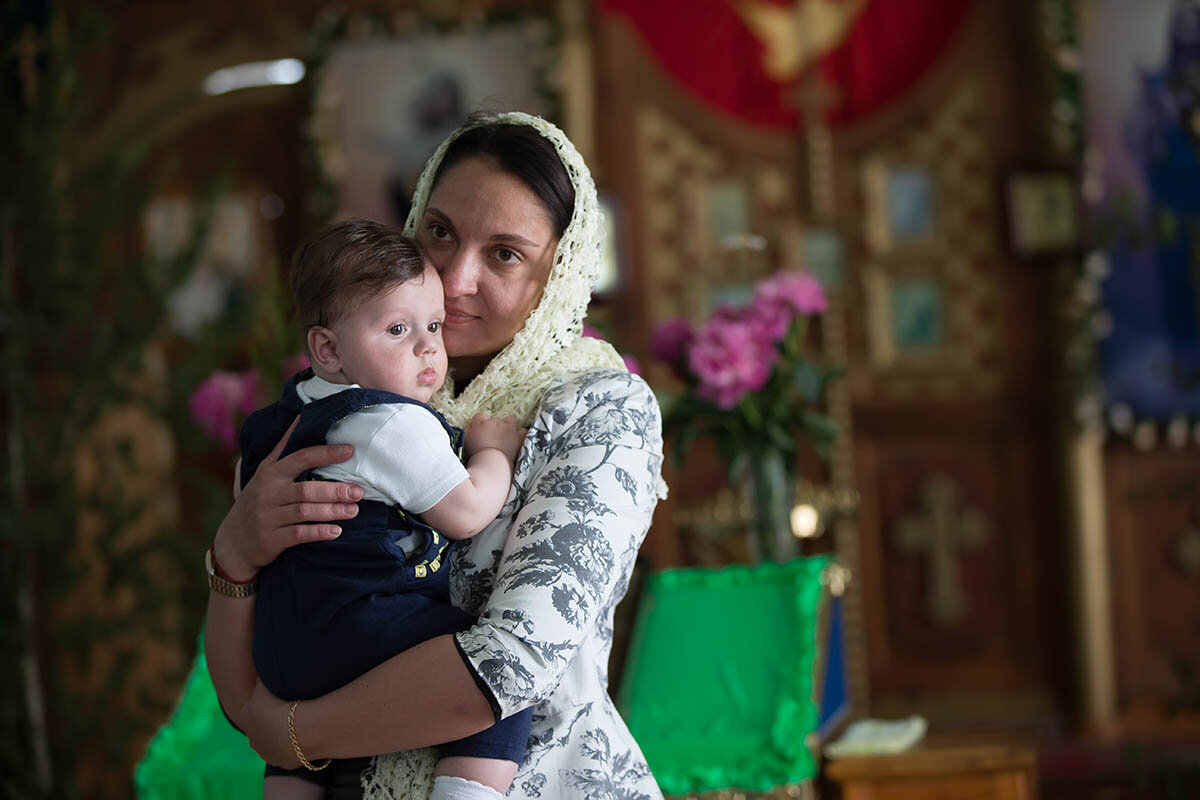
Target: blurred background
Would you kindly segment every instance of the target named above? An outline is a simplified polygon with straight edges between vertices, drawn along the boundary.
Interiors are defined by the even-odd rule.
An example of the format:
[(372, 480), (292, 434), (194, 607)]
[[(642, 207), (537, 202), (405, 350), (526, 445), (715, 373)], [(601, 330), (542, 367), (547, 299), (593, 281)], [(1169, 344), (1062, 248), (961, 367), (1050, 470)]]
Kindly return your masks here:
[[(693, 443), (684, 462), (667, 461), (671, 496), (659, 506), (630, 595), (619, 611), (612, 689), (619, 690), (643, 576), (668, 567), (712, 567), (823, 553), (836, 561), (846, 709), (851, 717), (923, 715), (947, 741), (1018, 741), (1034, 755), (1036, 780), (1046, 797), (1200, 797), (1200, 2), (1192, 0), (351, 0), (335, 5), (314, 0), (3, 2), (0, 193), (3, 497), (0, 794), (10, 797), (127, 797), (150, 738), (169, 719), (194, 658), (207, 595), (201, 555), (229, 504), (236, 429), (247, 412), (275, 398), (283, 380), (305, 362), (279, 284), (296, 245), (328, 222), (354, 215), (402, 225), (418, 173), (438, 142), (474, 109), (527, 110), (559, 123), (590, 164), (610, 222), (605, 274), (588, 319), (591, 333), (613, 341), (674, 411), (668, 444)], [(715, 429), (685, 404), (704, 384), (669, 335), (701, 336), (721, 304), (745, 302), (767, 276), (800, 269), (819, 280), (823, 299), (776, 370), (792, 370), (781, 407), (806, 409), (769, 435), (783, 459), (784, 540), (763, 539), (754, 504), (771, 476), (751, 475)], [(816, 785), (828, 797), (845, 788), (827, 774)]]

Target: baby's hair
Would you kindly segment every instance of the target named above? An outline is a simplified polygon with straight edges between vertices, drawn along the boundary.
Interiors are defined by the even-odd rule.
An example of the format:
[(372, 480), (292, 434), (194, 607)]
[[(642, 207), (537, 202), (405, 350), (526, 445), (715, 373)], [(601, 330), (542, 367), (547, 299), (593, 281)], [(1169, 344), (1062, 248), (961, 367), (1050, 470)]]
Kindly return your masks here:
[(299, 248), (294, 257), (288, 278), (293, 300), (296, 321), (305, 333), (313, 326), (328, 327), (357, 306), (364, 298), (388, 290), (408, 281), (422, 278), (428, 263), (421, 248), (397, 229), (365, 219), (351, 219), (329, 226)]

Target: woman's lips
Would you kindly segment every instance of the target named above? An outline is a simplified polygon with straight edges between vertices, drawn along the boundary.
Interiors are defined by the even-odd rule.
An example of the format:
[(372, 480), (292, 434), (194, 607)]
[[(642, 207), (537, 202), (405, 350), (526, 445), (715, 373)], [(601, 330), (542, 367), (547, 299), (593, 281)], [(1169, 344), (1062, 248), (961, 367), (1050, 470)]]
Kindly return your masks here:
[(478, 318), (463, 312), (450, 309), (446, 309), (445, 322), (452, 325), (468, 323)]

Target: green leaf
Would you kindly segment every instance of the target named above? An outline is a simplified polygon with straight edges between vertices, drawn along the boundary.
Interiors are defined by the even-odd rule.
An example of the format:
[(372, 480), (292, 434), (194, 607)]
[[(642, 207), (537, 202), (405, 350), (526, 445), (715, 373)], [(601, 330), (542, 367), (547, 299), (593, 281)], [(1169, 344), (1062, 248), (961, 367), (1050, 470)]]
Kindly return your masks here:
[(813, 404), (818, 403), (829, 374), (812, 364), (803, 361), (795, 364), (792, 370), (792, 386), (808, 403)]

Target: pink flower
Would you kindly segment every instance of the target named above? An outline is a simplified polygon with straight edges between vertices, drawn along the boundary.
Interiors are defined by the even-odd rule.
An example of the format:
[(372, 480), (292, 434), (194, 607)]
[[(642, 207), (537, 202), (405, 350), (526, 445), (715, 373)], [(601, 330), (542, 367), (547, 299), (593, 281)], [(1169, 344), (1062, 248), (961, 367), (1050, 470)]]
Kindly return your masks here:
[(756, 297), (751, 305), (742, 310), (741, 317), (760, 339), (773, 345), (783, 339), (791, 324), (796, 312), (786, 303)]
[(677, 364), (682, 362), (695, 335), (690, 322), (685, 317), (677, 317), (661, 323), (655, 327), (651, 335), (649, 347), (651, 355), (657, 359), (672, 364)]
[(189, 404), (193, 417), (206, 435), (228, 451), (234, 451), (236, 444), (235, 411), (244, 416), (255, 410), (258, 376), (253, 370), (237, 373), (218, 370), (214, 372), (194, 390), (189, 400)]
[(756, 285), (754, 302), (755, 306), (772, 305), (783, 305), (789, 307), (795, 313), (809, 315), (825, 311), (829, 305), (821, 285), (811, 274), (798, 270), (778, 272)]
[(769, 378), (777, 355), (775, 348), (761, 337), (745, 320), (715, 314), (697, 333), (688, 353), (688, 365), (698, 381), (697, 394), (724, 409), (731, 409), (749, 392), (761, 390)]
[(593, 338), (602, 340), (606, 339), (596, 327), (584, 324), (582, 331), (582, 336), (585, 338)]
[(311, 365), (309, 357), (306, 353), (302, 352), (284, 359), (281, 365), (282, 374), (285, 381), (289, 379), (294, 375), (306, 369)]
[(635, 356), (627, 354), (622, 354), (623, 360), (628, 371), (633, 374), (642, 375), (640, 363)]

